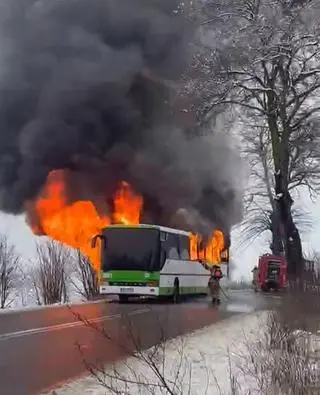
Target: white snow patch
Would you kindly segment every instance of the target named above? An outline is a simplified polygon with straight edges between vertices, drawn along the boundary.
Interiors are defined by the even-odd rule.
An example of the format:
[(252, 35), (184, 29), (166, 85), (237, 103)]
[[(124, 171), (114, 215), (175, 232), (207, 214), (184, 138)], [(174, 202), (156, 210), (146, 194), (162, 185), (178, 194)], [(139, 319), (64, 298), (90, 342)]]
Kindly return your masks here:
[(254, 310), (254, 309), (251, 305), (239, 304), (231, 304), (231, 303), (227, 305), (226, 309), (230, 312), (248, 313), (255, 311)]
[(21, 307), (19, 306), (12, 308), (11, 307), (3, 309), (0, 309), (0, 314), (6, 314), (24, 312), (29, 311), (44, 310), (53, 308), (57, 308), (65, 306), (72, 306), (73, 308), (88, 304), (90, 305), (94, 304), (105, 303), (109, 301), (111, 299), (105, 298), (101, 299), (100, 299), (92, 301), (88, 301), (86, 300), (82, 301), (78, 299), (77, 299), (73, 301), (63, 303), (63, 302), (56, 303), (49, 305), (39, 305), (35, 304)]
[[(179, 337), (167, 342), (163, 345), (154, 347), (144, 352), (128, 358), (113, 365), (107, 365), (101, 377), (113, 390), (98, 382), (97, 377), (88, 376), (67, 384), (55, 390), (54, 394), (61, 395), (89, 394), (93, 395), (120, 394), (159, 394), (169, 393), (161, 386), (161, 382), (148, 362), (151, 358), (174, 393), (181, 394), (198, 395), (206, 393), (214, 395), (231, 393), (230, 367), (232, 365), (232, 373), (236, 375), (236, 367), (233, 363), (233, 356), (246, 353), (248, 342), (256, 342), (262, 335), (261, 329), (265, 328), (268, 312), (254, 312), (254, 313), (237, 315), (184, 336)], [(244, 394), (249, 387), (249, 382), (240, 382)], [(124, 383), (124, 379), (131, 382)], [(156, 384), (150, 388), (151, 383)]]
[(292, 334), (295, 336), (301, 347), (307, 348), (313, 353), (320, 353), (320, 330), (319, 330), (315, 333), (309, 332), (302, 330), (297, 330)]

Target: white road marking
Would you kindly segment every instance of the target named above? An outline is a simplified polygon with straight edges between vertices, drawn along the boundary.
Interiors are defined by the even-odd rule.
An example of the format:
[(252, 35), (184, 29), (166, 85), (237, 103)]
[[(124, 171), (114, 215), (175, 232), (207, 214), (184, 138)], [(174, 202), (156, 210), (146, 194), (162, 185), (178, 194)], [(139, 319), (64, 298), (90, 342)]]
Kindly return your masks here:
[[(86, 324), (93, 324), (105, 321), (113, 320), (119, 318), (121, 318), (121, 314), (113, 314), (115, 315), (103, 316), (99, 317), (90, 319), (83, 318), (84, 321), (79, 320), (79, 321), (72, 322), (55, 325), (39, 328), (35, 328), (13, 332), (11, 332), (0, 335), (0, 341), (4, 341), (10, 339), (33, 335), (48, 332), (50, 332), (67, 329), (86, 326)], [(131, 316), (145, 313), (150, 311), (149, 309), (143, 308), (145, 309), (135, 310), (127, 314)]]

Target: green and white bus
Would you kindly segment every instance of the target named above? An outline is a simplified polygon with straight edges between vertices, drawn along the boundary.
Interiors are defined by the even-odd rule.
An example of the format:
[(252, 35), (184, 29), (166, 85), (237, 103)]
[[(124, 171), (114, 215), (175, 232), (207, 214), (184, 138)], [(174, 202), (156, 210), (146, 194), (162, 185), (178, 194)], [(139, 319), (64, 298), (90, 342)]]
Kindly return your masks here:
[(119, 225), (111, 225), (103, 229), (101, 234), (94, 236), (92, 246), (96, 248), (96, 240), (101, 238), (101, 257), (100, 294), (118, 295), (121, 302), (131, 297), (169, 297), (174, 303), (178, 302), (180, 295), (191, 294), (206, 294), (210, 273), (199, 260), (190, 260), (190, 241), (188, 232), (159, 226), (139, 224), (135, 226)]

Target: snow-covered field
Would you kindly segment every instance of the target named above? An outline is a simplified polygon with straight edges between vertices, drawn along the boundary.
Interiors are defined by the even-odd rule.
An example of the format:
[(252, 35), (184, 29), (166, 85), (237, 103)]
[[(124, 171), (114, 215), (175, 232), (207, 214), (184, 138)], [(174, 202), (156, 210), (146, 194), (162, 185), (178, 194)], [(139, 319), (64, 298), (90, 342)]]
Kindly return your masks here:
[[(167, 393), (195, 395), (210, 394), (231, 394), (231, 383), (230, 366), (233, 375), (237, 376), (238, 381), (245, 393), (252, 385), (241, 376), (238, 367), (239, 357), (244, 358), (249, 343), (254, 343), (262, 337), (268, 312), (255, 312), (235, 316), (187, 335), (171, 340), (162, 345), (150, 349), (144, 352), (138, 352), (133, 356), (112, 366), (107, 364), (103, 373), (97, 377), (89, 376), (67, 384), (56, 390), (55, 395), (89, 394), (94, 395), (119, 394), (163, 394)], [(165, 389), (166, 385), (172, 392)], [(99, 378), (103, 383), (99, 383)]]

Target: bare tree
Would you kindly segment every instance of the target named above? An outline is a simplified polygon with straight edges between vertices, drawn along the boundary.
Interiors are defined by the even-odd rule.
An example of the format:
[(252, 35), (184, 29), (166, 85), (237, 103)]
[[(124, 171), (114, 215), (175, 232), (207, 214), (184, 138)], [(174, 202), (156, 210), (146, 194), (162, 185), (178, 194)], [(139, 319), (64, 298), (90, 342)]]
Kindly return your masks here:
[(316, 280), (318, 283), (319, 288), (320, 286), (320, 253), (317, 251), (313, 251), (307, 255), (305, 260), (306, 262), (306, 279), (310, 281), (311, 280), (315, 282)]
[(32, 274), (32, 280), (35, 291), (38, 304), (43, 304), (48, 305), (61, 302), (68, 302), (66, 265), (71, 258), (71, 253), (69, 249), (57, 241), (52, 240), (48, 240), (43, 243), (39, 243), (37, 246), (37, 265)]
[(202, 36), (205, 47), (199, 55), (200, 60), (196, 66), (200, 64), (209, 80), (206, 84), (206, 103), (200, 115), (203, 122), (210, 119), (212, 115), (229, 107), (240, 109), (249, 121), (253, 120), (268, 131), (272, 155), (272, 165), (275, 178), (275, 188), (279, 203), (275, 202), (281, 218), (283, 233), (284, 248), (292, 271), (297, 272), (301, 267), (303, 259), (300, 236), (292, 216), (292, 189), (305, 185), (312, 194), (318, 191), (320, 178), (319, 123), (320, 106), (317, 97), (320, 87), (320, 70), (319, 66), (320, 52), (320, 11), (317, 0), (304, 1), (266, 0), (208, 0), (202, 8)]
[(15, 291), (17, 275), (20, 258), (16, 252), (13, 246), (9, 244), (8, 239), (5, 235), (1, 235), (0, 238), (0, 308), (3, 309), (11, 304), (14, 291)]
[[(268, 129), (257, 124), (246, 122), (244, 121), (242, 136), (243, 148), (243, 152), (246, 156), (250, 169), (248, 187), (245, 196), (245, 220), (241, 223), (242, 235), (241, 244), (248, 245), (265, 232), (272, 232), (272, 236), (271, 249), (274, 253), (282, 248), (276, 245), (281, 240), (276, 228), (273, 225), (273, 217), (276, 210), (274, 196), (274, 192), (275, 184), (270, 169), (272, 169), (272, 155), (270, 135)], [(294, 221), (300, 232), (308, 232), (312, 225), (312, 219), (309, 213), (301, 207), (297, 206), (292, 208), (292, 214)], [(290, 182), (289, 187), (290, 190), (297, 187)], [(295, 171), (296, 167), (292, 166), (290, 173)]]
[(71, 280), (74, 287), (79, 295), (83, 298), (87, 300), (92, 300), (96, 298), (99, 294), (99, 281), (98, 276), (95, 270), (88, 259), (77, 249), (75, 262), (74, 262), (76, 278)]

